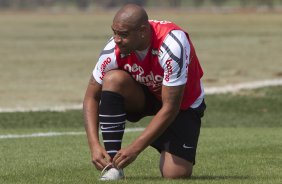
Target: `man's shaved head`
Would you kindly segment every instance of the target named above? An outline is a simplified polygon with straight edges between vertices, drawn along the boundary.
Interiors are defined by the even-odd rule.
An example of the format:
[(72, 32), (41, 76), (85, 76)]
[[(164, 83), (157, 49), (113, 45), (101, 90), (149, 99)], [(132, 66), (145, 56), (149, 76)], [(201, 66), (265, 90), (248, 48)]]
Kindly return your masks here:
[(150, 24), (148, 20), (148, 16), (146, 12), (142, 7), (135, 4), (127, 4), (120, 9), (116, 14), (113, 20), (112, 28), (114, 35), (114, 40), (120, 50), (122, 54), (127, 54), (136, 50), (144, 50), (150, 46), (151, 38), (151, 28)]
[(113, 23), (116, 23), (130, 26), (132, 28), (136, 28), (141, 25), (148, 24), (148, 16), (145, 10), (141, 7), (135, 4), (128, 4), (124, 6), (116, 13), (116, 14), (113, 20)]

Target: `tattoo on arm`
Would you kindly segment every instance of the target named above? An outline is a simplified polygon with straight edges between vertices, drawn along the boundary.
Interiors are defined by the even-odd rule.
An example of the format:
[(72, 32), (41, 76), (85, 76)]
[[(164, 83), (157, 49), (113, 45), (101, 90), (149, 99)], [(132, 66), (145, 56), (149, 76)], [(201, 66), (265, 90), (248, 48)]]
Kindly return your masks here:
[(163, 104), (169, 104), (174, 107), (180, 107), (183, 95), (183, 93), (185, 86), (183, 85), (181, 86), (176, 86), (172, 87), (164, 86), (162, 92), (162, 96)]

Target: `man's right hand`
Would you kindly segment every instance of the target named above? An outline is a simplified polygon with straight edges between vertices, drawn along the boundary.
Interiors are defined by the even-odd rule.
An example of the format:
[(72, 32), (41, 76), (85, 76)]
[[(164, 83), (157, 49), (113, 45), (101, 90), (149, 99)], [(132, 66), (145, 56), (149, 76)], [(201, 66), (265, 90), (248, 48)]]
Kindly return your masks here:
[(101, 145), (97, 145), (96, 147), (95, 145), (95, 149), (92, 153), (92, 162), (98, 170), (103, 170), (108, 164), (112, 162), (112, 160), (108, 153), (106, 151)]

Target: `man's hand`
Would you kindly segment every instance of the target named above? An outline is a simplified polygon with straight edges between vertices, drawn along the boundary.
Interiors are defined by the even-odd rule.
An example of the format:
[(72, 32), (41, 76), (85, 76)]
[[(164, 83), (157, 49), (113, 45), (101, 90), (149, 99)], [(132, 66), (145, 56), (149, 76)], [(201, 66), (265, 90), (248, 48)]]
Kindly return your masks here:
[(124, 168), (130, 164), (137, 158), (138, 154), (138, 152), (133, 149), (133, 148), (129, 146), (127, 147), (122, 149), (118, 151), (118, 152), (114, 158), (113, 159), (113, 164), (116, 168), (120, 169)]
[(111, 158), (103, 147), (99, 145), (100, 146), (95, 146), (95, 149), (93, 153), (92, 154), (92, 162), (98, 170), (103, 170), (110, 162), (111, 164)]

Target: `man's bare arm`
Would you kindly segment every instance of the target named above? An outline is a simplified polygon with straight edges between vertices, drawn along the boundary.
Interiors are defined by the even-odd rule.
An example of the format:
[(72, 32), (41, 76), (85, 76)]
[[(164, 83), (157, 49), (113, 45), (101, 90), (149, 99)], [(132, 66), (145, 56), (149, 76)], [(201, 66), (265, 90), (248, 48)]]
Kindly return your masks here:
[(83, 103), (83, 107), (85, 126), (88, 142), (92, 158), (92, 160), (95, 165), (97, 169), (102, 169), (107, 165), (110, 160), (110, 156), (106, 153), (105, 149), (100, 145), (98, 132), (99, 128), (98, 118), (99, 114), (98, 112), (101, 93), (101, 85), (98, 83), (96, 81), (93, 77), (91, 77), (85, 95)]
[(154, 117), (146, 128), (142, 133), (133, 143), (133, 145), (136, 145), (140, 151), (141, 151), (151, 144), (155, 139), (161, 135), (175, 118), (177, 115), (180, 109), (183, 94), (185, 86), (176, 86), (172, 87), (164, 86), (162, 88), (162, 103), (163, 103), (162, 107), (159, 111)]

